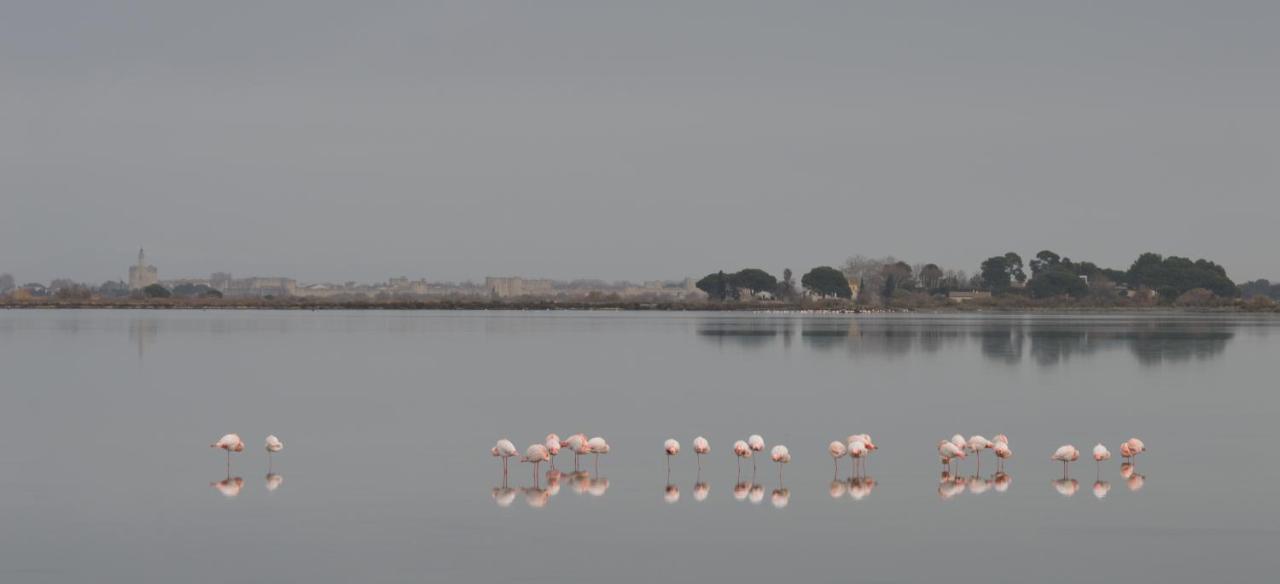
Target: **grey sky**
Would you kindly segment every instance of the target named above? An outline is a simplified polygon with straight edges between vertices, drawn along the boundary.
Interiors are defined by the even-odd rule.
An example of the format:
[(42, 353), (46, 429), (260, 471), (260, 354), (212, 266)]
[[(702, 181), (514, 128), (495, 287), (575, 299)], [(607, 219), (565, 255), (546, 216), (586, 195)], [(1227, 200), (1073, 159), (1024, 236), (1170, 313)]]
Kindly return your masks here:
[(981, 258), (1011, 250), (1027, 255), (1042, 249), (1123, 268), (1141, 251), (1201, 256), (1223, 262), (1236, 280), (1280, 276), (1274, 231), (1280, 205), (1280, 6), (1272, 1), (1035, 2), (550, 2), (14, 2), (0, 10), (0, 267), (22, 280), (122, 278), (139, 245), (146, 246), (165, 278), (228, 270), (238, 275), (291, 275), (303, 280), (381, 279), (395, 274), (450, 281), (495, 274), (646, 279), (756, 266), (776, 272), (838, 262), (850, 254), (889, 255), (973, 271)]

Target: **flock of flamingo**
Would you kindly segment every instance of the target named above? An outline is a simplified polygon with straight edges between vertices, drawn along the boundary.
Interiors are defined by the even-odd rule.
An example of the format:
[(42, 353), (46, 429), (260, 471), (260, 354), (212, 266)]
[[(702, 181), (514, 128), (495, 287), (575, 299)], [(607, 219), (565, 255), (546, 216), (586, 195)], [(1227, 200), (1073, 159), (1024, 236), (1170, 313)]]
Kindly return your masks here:
[[(607, 479), (592, 479), (588, 473), (579, 470), (579, 457), (591, 454), (598, 472), (599, 455), (610, 453), (608, 442), (602, 437), (587, 438), (585, 434), (575, 434), (563, 439), (553, 433), (547, 435), (543, 442), (527, 446), (522, 457), (510, 439), (500, 439), (490, 451), (492, 456), (502, 460), (503, 486), (494, 490), (494, 499), (505, 508), (514, 498), (514, 490), (506, 486), (509, 459), (519, 457), (519, 461), (532, 464), (535, 487), (525, 490), (531, 506), (540, 507), (559, 490), (560, 471), (555, 468), (555, 458), (565, 448), (574, 455), (573, 483), (578, 491), (600, 496), (608, 487)], [(978, 495), (992, 488), (999, 492), (1006, 491), (1012, 479), (1004, 471), (1004, 463), (1013, 456), (1007, 435), (999, 434), (989, 440), (979, 434), (967, 438), (958, 434), (938, 442), (937, 451), (944, 468), (938, 491), (942, 499), (949, 499), (967, 490)], [(875, 487), (876, 481), (866, 475), (866, 461), (878, 448), (869, 435), (864, 433), (831, 442), (827, 447), (835, 469), (829, 492), (834, 499), (847, 494), (860, 501)], [(760, 503), (764, 497), (764, 487), (754, 482), (757, 457), (768, 448), (762, 436), (755, 434), (733, 443), (732, 450), (738, 464), (739, 479), (733, 491), (735, 499)], [(1134, 459), (1147, 449), (1141, 439), (1132, 438), (1120, 444), (1118, 451), (1125, 460), (1120, 469), (1130, 489), (1136, 491), (1142, 487), (1144, 477), (1134, 471)], [(1063, 463), (1063, 478), (1054, 481), (1054, 488), (1064, 496), (1072, 496), (1078, 489), (1078, 482), (1067, 476), (1068, 464), (1080, 459), (1080, 450), (1068, 443), (1056, 449), (1049, 459)], [(785, 507), (789, 498), (789, 490), (781, 485), (783, 466), (792, 460), (788, 446), (778, 444), (769, 449), (769, 459), (778, 465), (779, 488), (774, 490), (771, 501), (775, 507)], [(699, 474), (694, 490), (694, 500), (703, 501), (709, 492), (707, 484), (701, 480), (701, 457), (711, 452), (710, 441), (700, 435), (691, 442), (697, 459)], [(663, 442), (663, 452), (667, 458), (668, 480), (663, 500), (671, 504), (679, 500), (679, 488), (670, 483), (671, 458), (680, 455), (681, 443), (671, 437)], [(981, 453), (990, 449), (995, 459), (995, 471), (990, 479), (980, 477)], [(976, 473), (962, 478), (952, 467), (971, 455), (975, 458)], [(1100, 475), (1102, 462), (1111, 459), (1112, 453), (1100, 442), (1091, 451)], [(548, 489), (538, 487), (539, 469), (542, 462), (549, 462)], [(1095, 497), (1104, 498), (1111, 486), (1099, 476), (1093, 487)], [(847, 457), (851, 460), (852, 474), (848, 480), (839, 480), (840, 461)], [(752, 482), (741, 482), (742, 459), (752, 460)]]
[[(244, 485), (243, 477), (231, 477), (231, 452), (239, 453), (244, 451), (245, 445), (240, 436), (234, 432), (225, 435), (209, 446), (213, 448), (224, 450), (226, 454), (226, 470), (227, 474), (225, 479), (210, 484), (223, 495), (230, 498), (239, 495)], [(268, 454), (268, 472), (266, 476), (266, 487), (269, 492), (274, 492), (283, 483), (283, 477), (272, 471), (272, 455), (283, 450), (284, 444), (274, 435), (268, 435), (264, 442), (265, 449)]]

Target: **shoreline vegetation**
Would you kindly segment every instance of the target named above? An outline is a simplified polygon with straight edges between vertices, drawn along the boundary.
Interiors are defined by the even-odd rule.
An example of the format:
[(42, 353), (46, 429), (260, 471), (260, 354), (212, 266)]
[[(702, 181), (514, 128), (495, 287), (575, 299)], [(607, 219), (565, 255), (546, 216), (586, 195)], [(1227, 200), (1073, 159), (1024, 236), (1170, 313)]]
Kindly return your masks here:
[[(976, 273), (944, 269), (932, 263), (914, 265), (894, 258), (849, 257), (841, 267), (817, 266), (800, 276), (785, 268), (779, 278), (760, 268), (713, 272), (695, 281), (688, 277), (681, 286), (666, 282), (646, 282), (642, 287), (626, 282), (536, 280), (536, 286), (507, 285), (506, 281), (524, 282), (524, 278), (487, 278), (483, 288), (469, 283), (460, 289), (429, 294), (422, 279), (422, 290), (404, 286), (408, 278), (392, 278), (386, 287), (359, 292), (350, 281), (335, 294), (297, 294), (292, 280), (277, 293), (277, 285), (244, 289), (231, 285), (230, 273), (216, 273), (207, 280), (157, 281), (155, 266), (145, 266), (141, 249), (137, 266), (130, 267), (130, 282), (109, 281), (95, 287), (61, 277), (46, 286), (35, 282), (18, 286), (11, 274), (0, 274), (0, 309), (55, 308), (82, 309), (203, 309), (356, 310), (577, 310), (877, 313), (910, 312), (1105, 312), (1196, 311), (1280, 313), (1280, 285), (1263, 279), (1237, 284), (1228, 277), (1225, 267), (1211, 260), (1143, 253), (1125, 270), (1104, 267), (1042, 250), (1027, 262), (1014, 251), (984, 259)], [(150, 278), (134, 279), (138, 273)]]
[(330, 300), (295, 298), (261, 299), (255, 298), (136, 298), (78, 300), (49, 298), (16, 300), (0, 298), (0, 309), (12, 310), (33, 309), (227, 310), (449, 310), (472, 311), (502, 310), (523, 311), (708, 311), (712, 312), (873, 314), (884, 313), (1067, 312), (1191, 312), (1280, 313), (1280, 304), (1261, 296), (1247, 300), (1219, 299), (1209, 303), (1184, 304), (1151, 302), (1123, 299), (1106, 302), (1083, 300), (1048, 299), (1040, 300), (1021, 297), (972, 298), (963, 302), (933, 299), (929, 301), (895, 302), (877, 306), (864, 306), (845, 300), (822, 299), (739, 301), (675, 301), (524, 299), (356, 300)]

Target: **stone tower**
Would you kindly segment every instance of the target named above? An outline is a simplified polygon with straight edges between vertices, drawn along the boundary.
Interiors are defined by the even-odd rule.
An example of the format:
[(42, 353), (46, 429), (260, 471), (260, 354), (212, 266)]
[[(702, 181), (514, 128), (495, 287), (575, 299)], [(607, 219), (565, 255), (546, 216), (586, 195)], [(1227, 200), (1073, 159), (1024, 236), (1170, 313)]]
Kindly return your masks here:
[(152, 284), (158, 283), (158, 271), (155, 266), (146, 264), (144, 250), (140, 248), (138, 253), (137, 264), (129, 268), (129, 279), (128, 281), (130, 290), (140, 290)]

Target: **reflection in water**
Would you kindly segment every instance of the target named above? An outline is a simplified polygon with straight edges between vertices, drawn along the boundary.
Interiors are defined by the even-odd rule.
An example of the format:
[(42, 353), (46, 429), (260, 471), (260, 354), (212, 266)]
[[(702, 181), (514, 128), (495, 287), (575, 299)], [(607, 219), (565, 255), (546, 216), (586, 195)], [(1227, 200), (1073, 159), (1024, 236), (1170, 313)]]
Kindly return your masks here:
[(947, 471), (943, 471), (939, 480), (938, 493), (940, 498), (944, 500), (950, 499), (966, 492), (976, 495), (980, 495), (993, 490), (996, 494), (1006, 493), (1011, 485), (1012, 479), (1010, 475), (1003, 471), (997, 471), (989, 477), (985, 477), (975, 474), (966, 477), (958, 474), (954, 475)]
[(1079, 484), (1077, 480), (1072, 478), (1062, 478), (1052, 481), (1053, 486), (1058, 493), (1065, 497), (1071, 497), (1079, 490)]
[(861, 477), (855, 477), (850, 479), (847, 491), (851, 498), (856, 501), (860, 501), (870, 494), (877, 484), (876, 480), (869, 476), (863, 476)]
[(748, 495), (748, 500), (753, 504), (760, 504), (764, 499), (765, 491), (763, 485), (757, 483), (752, 485), (751, 486)]
[(229, 475), (223, 480), (210, 483), (212, 487), (219, 491), (223, 496), (228, 498), (235, 497), (240, 493), (245, 481), (240, 477), (233, 477)]
[(550, 499), (551, 495), (546, 489), (535, 487), (526, 487), (521, 490), (525, 496), (525, 501), (528, 506), (532, 508), (542, 508), (546, 506)]
[(277, 473), (268, 473), (265, 478), (265, 485), (268, 492), (274, 492), (283, 484), (283, 476)]
[(836, 499), (842, 498), (847, 491), (847, 487), (844, 481), (838, 479), (834, 479), (830, 482), (829, 489), (829, 494), (831, 498)]
[(789, 504), (790, 492), (788, 488), (783, 487), (779, 487), (772, 492), (771, 497), (771, 503), (774, 508), (783, 509)]
[(680, 498), (680, 492), (678, 486), (670, 483), (666, 485), (664, 495), (664, 501), (669, 504), (678, 502)]
[(993, 480), (994, 490), (998, 493), (1003, 493), (1007, 492), (1012, 480), (1010, 475), (1002, 471), (999, 471), (994, 475)]
[(502, 486), (504, 487), (493, 487), (491, 496), (497, 505), (504, 508), (509, 507), (516, 497), (516, 492), (513, 488)]
[(938, 488), (939, 497), (944, 500), (950, 499), (963, 493), (966, 488), (964, 478), (957, 476), (953, 477), (949, 471), (942, 471)]
[(747, 482), (740, 482), (736, 483), (733, 489), (733, 496), (736, 501), (745, 501), (748, 497), (751, 488), (751, 484)]
[(893, 357), (916, 353), (934, 353), (947, 346), (975, 346), (991, 361), (1008, 365), (1018, 365), (1025, 356), (1040, 367), (1051, 367), (1077, 357), (1085, 357), (1111, 350), (1126, 349), (1143, 365), (1211, 359), (1219, 356), (1234, 336), (1235, 323), (1193, 318), (1167, 319), (1088, 317), (957, 317), (949, 319), (902, 317), (827, 317), (730, 318), (718, 316), (705, 318), (698, 323), (697, 333), (700, 338), (719, 344), (731, 343), (746, 349), (761, 348), (780, 341), (787, 343), (797, 333), (804, 344), (821, 351), (844, 350), (854, 357)]
[(1098, 499), (1102, 499), (1106, 497), (1111, 487), (1109, 482), (1100, 480), (1096, 480), (1092, 488), (1093, 495)]
[(500, 486), (492, 488), (491, 497), (499, 507), (508, 507), (515, 500), (517, 491), (523, 494), (526, 504), (532, 508), (545, 508), (552, 498), (559, 494), (566, 478), (573, 493), (595, 497), (603, 497), (610, 487), (610, 480), (606, 477), (593, 477), (586, 471), (580, 470), (569, 474), (553, 468), (545, 472), (546, 484), (545, 488), (538, 484), (532, 486), (515, 489), (508, 486), (505, 474)]
[(1137, 473), (1133, 463), (1124, 462), (1121, 466), (1121, 476), (1125, 479), (1127, 488), (1131, 491), (1135, 492), (1142, 489), (1145, 484), (1145, 475)]

